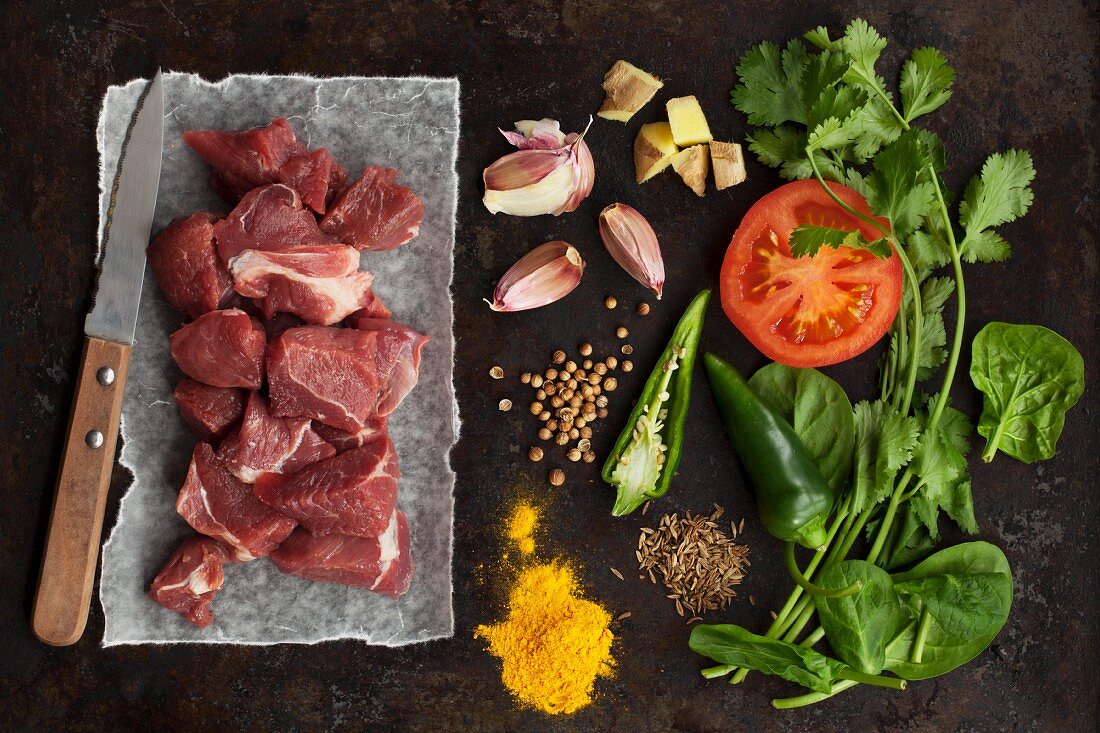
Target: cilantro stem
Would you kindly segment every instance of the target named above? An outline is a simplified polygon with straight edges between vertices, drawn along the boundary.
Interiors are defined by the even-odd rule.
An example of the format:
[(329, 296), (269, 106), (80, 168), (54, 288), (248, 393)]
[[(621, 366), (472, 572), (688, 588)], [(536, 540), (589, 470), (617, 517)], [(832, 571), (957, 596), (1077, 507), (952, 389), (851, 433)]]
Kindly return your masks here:
[[(831, 199), (847, 213), (873, 226), (885, 236), (894, 246), (894, 250), (902, 262), (903, 270), (911, 293), (914, 325), (910, 351), (912, 355), (906, 380), (905, 391), (900, 411), (904, 414), (908, 413), (915, 388), (923, 323), (922, 300), (918, 280), (914, 269), (905, 251), (892, 232), (873, 217), (866, 215), (847, 204), (830, 188), (820, 172), (814, 155), (815, 149), (808, 145), (805, 150), (816, 179)], [(902, 308), (897, 316), (900, 320), (900, 333), (904, 336), (908, 327)]]
[[(784, 559), (789, 574), (799, 587), (810, 595), (835, 598), (848, 596), (860, 591), (862, 587), (862, 582), (858, 581), (848, 586), (841, 588), (828, 588), (815, 584), (806, 578), (797, 563), (794, 550), (795, 543), (787, 540), (784, 544)], [(817, 554), (824, 555), (823, 549)]]

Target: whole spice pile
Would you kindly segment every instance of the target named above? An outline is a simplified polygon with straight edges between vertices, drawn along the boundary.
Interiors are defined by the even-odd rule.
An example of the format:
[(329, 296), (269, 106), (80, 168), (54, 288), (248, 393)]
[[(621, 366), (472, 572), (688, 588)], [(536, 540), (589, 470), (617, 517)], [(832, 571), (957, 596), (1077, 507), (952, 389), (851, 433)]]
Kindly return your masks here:
[(725, 511), (715, 503), (711, 516), (686, 514), (681, 518), (678, 514), (664, 515), (656, 528), (641, 528), (636, 554), (640, 570), (645, 571), (652, 583), (657, 583), (657, 575), (670, 592), (667, 597), (674, 601), (679, 615), (691, 614), (689, 622), (698, 620), (701, 613), (727, 607), (736, 594), (734, 587), (741, 583), (749, 565), (748, 547), (735, 541), (740, 529), (736, 523), (730, 522), (730, 535), (726, 535), (717, 523)]

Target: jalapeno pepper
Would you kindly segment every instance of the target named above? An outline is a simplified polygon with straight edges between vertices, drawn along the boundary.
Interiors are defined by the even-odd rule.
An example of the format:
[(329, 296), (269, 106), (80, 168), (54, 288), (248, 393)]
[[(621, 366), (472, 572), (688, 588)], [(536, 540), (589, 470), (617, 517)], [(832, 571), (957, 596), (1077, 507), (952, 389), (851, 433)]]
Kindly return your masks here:
[(680, 461), (683, 439), (683, 427), (689, 404), (693, 368), (710, 290), (704, 290), (693, 299), (678, 323), (666, 347), (649, 378), (622, 432), (602, 469), (602, 479), (616, 488), (617, 496), (611, 513), (617, 517), (629, 514), (650, 499), (662, 496), (666, 493)]
[(826, 591), (808, 582), (798, 569), (794, 556), (794, 542), (812, 549), (820, 548), (826, 541), (825, 524), (838, 498), (823, 477), (791, 425), (769, 405), (759, 398), (741, 375), (731, 364), (711, 353), (706, 353), (703, 360), (705, 369), (730, 439), (753, 485), (760, 516), (768, 532), (786, 543), (785, 558), (792, 577), (809, 593), (841, 595), (856, 591), (858, 587)]

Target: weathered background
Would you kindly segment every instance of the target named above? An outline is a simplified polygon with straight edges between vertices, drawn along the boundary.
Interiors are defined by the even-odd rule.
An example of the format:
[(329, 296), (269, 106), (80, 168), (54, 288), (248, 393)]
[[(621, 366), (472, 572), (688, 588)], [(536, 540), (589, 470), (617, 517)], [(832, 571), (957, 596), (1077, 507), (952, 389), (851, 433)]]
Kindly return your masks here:
[[(2, 501), (0, 505), (0, 728), (23, 730), (355, 730), (946, 730), (1095, 730), (1098, 704), (1097, 479), (1097, 90), (1098, 11), (1096, 2), (828, 3), (571, 3), (261, 2), (63, 2), (11, 3), (0, 21), (4, 47), (0, 76), (0, 242), (0, 404)], [(714, 276), (732, 230), (753, 200), (779, 183), (775, 174), (752, 162), (747, 184), (698, 200), (670, 174), (636, 188), (628, 153), (637, 126), (662, 114), (653, 103), (627, 126), (597, 120), (589, 137), (599, 172), (592, 197), (572, 216), (522, 220), (488, 215), (479, 202), (479, 171), (507, 148), (494, 128), (524, 117), (559, 116), (568, 130), (581, 128), (602, 97), (598, 84), (611, 60), (624, 56), (668, 79), (660, 99), (695, 93), (719, 138), (741, 139), (745, 121), (727, 102), (737, 57), (762, 38), (781, 42), (820, 23), (838, 29), (854, 15), (866, 18), (890, 39), (888, 78), (903, 49), (932, 43), (958, 70), (955, 97), (929, 122), (948, 143), (951, 185), (958, 190), (990, 151), (1012, 146), (1031, 150), (1039, 170), (1031, 214), (1005, 231), (1015, 248), (1010, 262), (970, 269), (968, 339), (988, 320), (1042, 323), (1069, 337), (1085, 355), (1090, 387), (1069, 418), (1057, 458), (1040, 465), (972, 460), (981, 535), (1005, 548), (1018, 584), (1011, 619), (993, 646), (967, 667), (899, 694), (861, 688), (808, 710), (778, 714), (767, 701), (789, 687), (757, 676), (738, 688), (703, 681), (686, 643), (687, 630), (656, 586), (610, 575), (609, 564), (627, 570), (641, 517), (612, 521), (596, 465), (571, 466), (567, 486), (552, 490), (524, 456), (535, 429), (521, 410), (503, 416), (494, 406), (504, 395), (523, 403), (516, 381), (491, 382), (486, 369), (497, 362), (511, 373), (540, 366), (551, 349), (585, 340), (611, 348), (615, 325), (629, 325), (637, 364), (651, 363), (682, 305)], [(465, 432), (452, 457), (458, 475), (454, 574), (456, 638), (392, 651), (349, 642), (267, 648), (175, 647), (99, 648), (103, 613), (95, 602), (85, 638), (73, 648), (51, 649), (32, 639), (28, 617), (93, 276), (97, 171), (94, 126), (106, 85), (150, 74), (158, 64), (215, 79), (234, 72), (459, 76), (462, 86), (461, 184), (456, 258), (457, 382)], [(540, 553), (578, 560), (589, 595), (633, 616), (616, 628), (618, 676), (600, 685), (598, 702), (571, 718), (553, 720), (516, 708), (500, 685), (498, 664), (472, 636), (473, 625), (495, 619), (506, 586), (499, 529), (502, 515), (520, 494), (539, 496), (549, 507)], [(760, 628), (787, 591), (774, 544), (760, 528), (703, 384), (697, 387), (680, 480), (656, 510), (704, 510), (715, 500), (745, 521), (754, 561), (745, 596), (724, 616)], [(580, 246), (590, 265), (581, 289), (563, 302), (528, 315), (492, 315), (480, 300), (505, 268), (526, 248), (555, 237)], [(594, 228), (597, 211), (617, 199), (646, 211), (663, 240), (670, 277), (665, 299), (646, 320), (629, 311), (644, 294), (603, 253)], [(712, 307), (703, 344), (750, 370), (763, 361)], [(831, 371), (856, 395), (872, 389), (873, 356)], [(963, 364), (953, 397), (974, 415), (980, 406)], [(595, 443), (605, 449), (628, 405), (622, 397)], [(116, 472), (108, 525), (128, 477)], [(612, 314), (599, 304), (611, 292), (625, 304)], [(640, 367), (619, 394), (629, 395), (645, 377)]]

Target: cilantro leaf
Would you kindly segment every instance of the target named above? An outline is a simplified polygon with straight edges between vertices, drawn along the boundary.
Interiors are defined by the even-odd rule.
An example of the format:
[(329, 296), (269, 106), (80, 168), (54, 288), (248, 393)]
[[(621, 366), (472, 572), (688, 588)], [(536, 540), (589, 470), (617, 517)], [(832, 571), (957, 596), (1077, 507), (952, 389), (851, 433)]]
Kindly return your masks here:
[(901, 415), (881, 401), (870, 402), (862, 401), (854, 406), (856, 429), (856, 441), (852, 511), (860, 512), (887, 498), (893, 490), (893, 481), (899, 470), (910, 461), (920, 433), (920, 425), (915, 417)]
[(900, 87), (903, 115), (908, 123), (919, 116), (930, 113), (947, 102), (951, 95), (951, 88), (954, 78), (954, 69), (948, 65), (945, 57), (935, 48), (925, 47), (914, 50), (910, 59), (904, 64), (901, 74)]
[(881, 238), (869, 242), (859, 230), (848, 230), (809, 224), (800, 224), (791, 233), (789, 241), (792, 255), (796, 257), (815, 256), (822, 246), (828, 246), (834, 248), (845, 246), (855, 249), (866, 249), (881, 258), (887, 258), (893, 253), (887, 239)]
[(783, 50), (771, 42), (764, 42), (753, 48), (744, 56), (736, 70), (742, 82), (731, 92), (731, 98), (735, 106), (747, 115), (750, 124), (775, 126), (789, 121), (804, 122), (806, 117), (801, 88), (801, 83), (807, 60), (806, 46), (794, 38)]
[[(807, 137), (806, 132), (791, 125), (781, 125), (774, 128), (758, 128), (747, 138), (750, 150), (755, 153), (765, 165), (780, 168), (780, 175), (789, 180), (798, 180), (813, 177), (813, 170), (806, 153)], [(843, 173), (829, 156), (821, 151), (815, 151), (814, 155), (819, 169), (825, 178), (836, 180), (842, 177)]]
[(996, 153), (988, 157), (980, 174), (972, 179), (959, 206), (959, 219), (966, 235), (960, 249), (962, 256), (969, 262), (979, 261), (984, 262), (1001, 260), (1007, 257), (1009, 249), (1007, 243), (997, 235), (986, 230), (1012, 221), (1026, 213), (1033, 199), (1030, 185), (1036, 175), (1031, 157), (1026, 151), (1010, 150), (1004, 153)]
[(848, 145), (863, 133), (862, 113), (868, 99), (865, 92), (852, 87), (840, 85), (828, 88), (822, 92), (808, 112), (807, 125), (812, 131), (808, 139), (808, 145), (817, 149), (837, 150)]
[(871, 99), (859, 114), (859, 122), (862, 134), (854, 144), (854, 151), (857, 161), (862, 162), (870, 159), (884, 146), (896, 140), (904, 131), (904, 127), (890, 109), (887, 104), (877, 97)]
[(875, 73), (875, 64), (887, 44), (886, 40), (863, 19), (857, 18), (850, 22), (845, 31), (845, 35), (839, 42), (840, 47), (851, 57), (852, 63), (845, 77), (846, 82), (865, 86), (887, 96), (884, 81)]
[(874, 159), (872, 173), (867, 177), (868, 201), (874, 213), (889, 220), (894, 234), (900, 241), (919, 228), (931, 209), (935, 189), (928, 179), (926, 168), (932, 160), (920, 136), (914, 131), (909, 131), (881, 151)]

